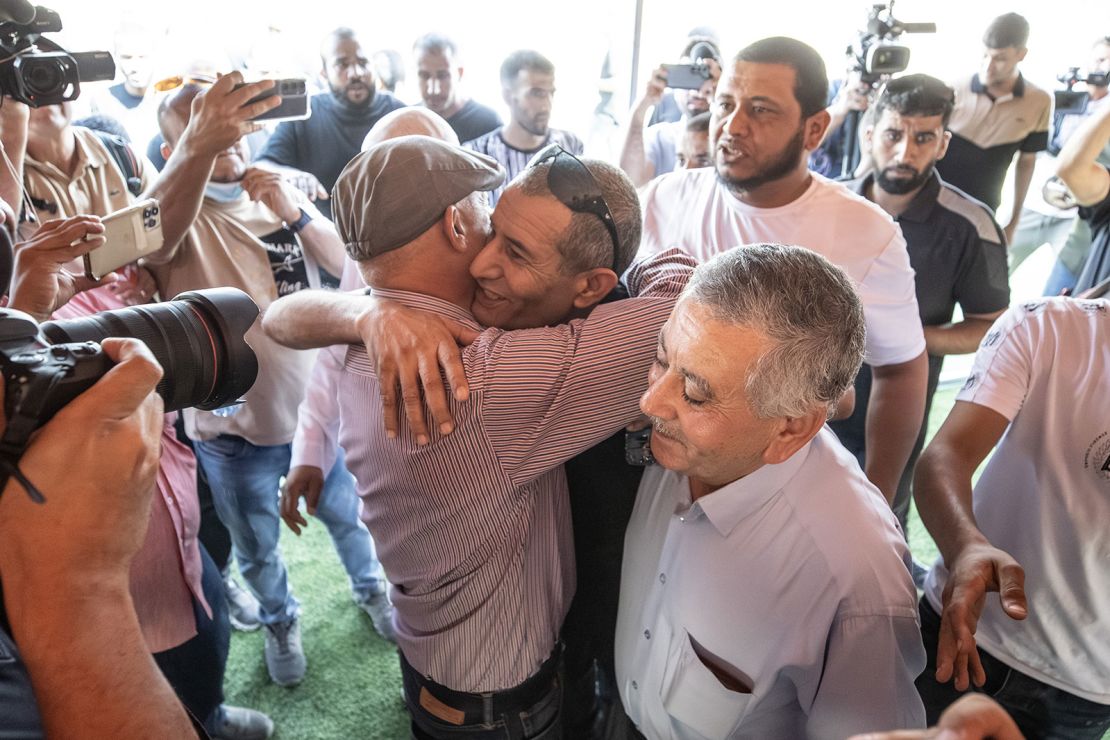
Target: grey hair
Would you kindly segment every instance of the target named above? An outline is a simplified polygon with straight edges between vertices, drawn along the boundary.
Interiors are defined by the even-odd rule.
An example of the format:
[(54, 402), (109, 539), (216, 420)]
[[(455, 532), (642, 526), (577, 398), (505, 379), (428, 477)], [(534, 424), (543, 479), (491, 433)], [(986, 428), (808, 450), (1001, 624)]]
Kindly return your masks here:
[(697, 268), (682, 296), (707, 308), (714, 317), (723, 322), (742, 325), (765, 334), (774, 345), (760, 357), (745, 380), (746, 395), (758, 418), (799, 417), (822, 405), (830, 418), (843, 394), (851, 387), (863, 361), (865, 338), (863, 309), (854, 287), (843, 271), (815, 252), (800, 247), (775, 244), (758, 244), (727, 250)]
[[(600, 189), (613, 217), (619, 241), (619, 252), (614, 260), (612, 241), (609, 232), (599, 217), (591, 213), (572, 213), (572, 220), (556, 246), (563, 259), (563, 274), (572, 274), (600, 267), (610, 268), (616, 263), (620, 276), (632, 262), (640, 246), (642, 223), (640, 203), (635, 187), (623, 171), (609, 163), (594, 159), (580, 159), (590, 172)], [(527, 196), (554, 198), (547, 184), (550, 161), (526, 169), (514, 181)]]

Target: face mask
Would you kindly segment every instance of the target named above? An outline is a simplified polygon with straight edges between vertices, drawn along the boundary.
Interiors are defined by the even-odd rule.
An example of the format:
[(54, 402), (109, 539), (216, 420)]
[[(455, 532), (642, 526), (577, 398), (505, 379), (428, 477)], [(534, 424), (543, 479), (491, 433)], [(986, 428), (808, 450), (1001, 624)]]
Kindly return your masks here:
[(215, 201), (222, 203), (228, 203), (236, 201), (244, 194), (244, 190), (238, 182), (230, 183), (217, 183), (209, 182), (205, 188), (205, 196)]

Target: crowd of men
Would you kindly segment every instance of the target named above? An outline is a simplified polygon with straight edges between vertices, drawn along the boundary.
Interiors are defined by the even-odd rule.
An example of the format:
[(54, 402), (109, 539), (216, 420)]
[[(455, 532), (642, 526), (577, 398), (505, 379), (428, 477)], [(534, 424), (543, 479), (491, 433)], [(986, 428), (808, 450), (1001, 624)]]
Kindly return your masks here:
[[(977, 737), (1100, 738), (1110, 729), (1110, 559), (1101, 528), (1110, 518), (1110, 405), (1100, 380), (1110, 363), (1110, 302), (1099, 296), (1110, 273), (1110, 101), (1110, 36), (1095, 41), (1084, 110), (1053, 115), (1052, 97), (1021, 75), (1030, 26), (1011, 12), (988, 25), (980, 71), (949, 84), (923, 73), (830, 85), (823, 59), (806, 43), (782, 36), (758, 40), (727, 57), (712, 29), (693, 29), (680, 58), (704, 74), (695, 89), (668, 89), (669, 68), (655, 69), (631, 112), (619, 163), (587, 158), (575, 133), (550, 127), (556, 67), (535, 49), (509, 53), (499, 74), (508, 119), (467, 95), (459, 42), (438, 32), (418, 37), (410, 51), (421, 102), (408, 107), (392, 94), (405, 55), (373, 53), (349, 27), (330, 32), (319, 48), (326, 91), (310, 97), (311, 116), (265, 129), (253, 120), (278, 105), (270, 79), (243, 84), (242, 72), (193, 70), (175, 90), (154, 90), (148, 37), (127, 27), (115, 39), (122, 81), (80, 102), (31, 109), (7, 97), (0, 108), (0, 217), (16, 246), (7, 306), (40, 321), (144, 304), (206, 287), (242, 289), (263, 312), (245, 335), (258, 360), (258, 379), (237, 405), (162, 414), (157, 361), (133, 338), (103, 342), (116, 366), (48, 422), (17, 461), (0, 449), (6, 482), (0, 504), (0, 736), (269, 738), (275, 725), (264, 713), (223, 701), (230, 629), (263, 630), (266, 673), (280, 687), (315, 681), (304, 655), (300, 605), (278, 547), (282, 520), (297, 535), (312, 515), (324, 522), (349, 578), (352, 598), (381, 638), (396, 643), (413, 738), (765, 738), (928, 737), (927, 724)], [(82, 273), (81, 258), (106, 243), (101, 218), (148, 197), (160, 202), (162, 248), (98, 280)], [(1044, 297), (1010, 307), (1009, 272), (1046, 241), (1060, 251)], [(945, 423), (926, 448), (926, 424), (946, 356), (976, 353), (973, 366)], [(934, 565), (915, 562), (906, 541), (911, 500), (941, 553)], [(847, 111), (860, 113), (858, 168), (836, 168)], [(1052, 179), (1067, 199), (1041, 197), (1030, 184)], [(1011, 213), (996, 214), (1012, 171)], [(43, 505), (24, 494), (29, 481), (47, 497)]]

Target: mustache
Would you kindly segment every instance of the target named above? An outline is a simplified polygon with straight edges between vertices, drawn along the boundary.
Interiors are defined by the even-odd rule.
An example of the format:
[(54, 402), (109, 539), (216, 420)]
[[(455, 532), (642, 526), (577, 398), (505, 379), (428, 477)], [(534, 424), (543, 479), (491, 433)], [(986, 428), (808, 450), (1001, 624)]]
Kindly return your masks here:
[(649, 417), (653, 428), (653, 432), (672, 439), (680, 440), (680, 434), (676, 426), (657, 417)]

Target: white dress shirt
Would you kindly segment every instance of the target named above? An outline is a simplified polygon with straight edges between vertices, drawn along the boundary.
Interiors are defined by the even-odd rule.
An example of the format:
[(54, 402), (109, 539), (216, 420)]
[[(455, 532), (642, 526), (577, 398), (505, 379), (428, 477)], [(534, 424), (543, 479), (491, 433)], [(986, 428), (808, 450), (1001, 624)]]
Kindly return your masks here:
[[(805, 447), (781, 465), (767, 466), (691, 503), (687, 477), (655, 466), (645, 472), (626, 537), (616, 644), (617, 683), (628, 715), (648, 738), (834, 738), (838, 740), (860, 732), (925, 726), (925, 713), (913, 683), (925, 665), (907, 547), (889, 506), (826, 427)], [(750, 692), (728, 690), (694, 652), (710, 655)]]

